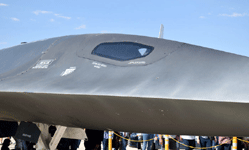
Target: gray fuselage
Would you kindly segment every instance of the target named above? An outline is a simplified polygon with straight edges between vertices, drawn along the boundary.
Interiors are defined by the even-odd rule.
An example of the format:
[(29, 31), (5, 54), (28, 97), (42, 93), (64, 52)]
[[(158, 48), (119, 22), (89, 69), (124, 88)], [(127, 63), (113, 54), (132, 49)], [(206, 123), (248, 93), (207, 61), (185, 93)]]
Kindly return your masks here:
[[(116, 34), (89, 34), (87, 35), (67, 36), (38, 41), (0, 50), (0, 96), (1, 120), (11, 120), (37, 122), (75, 127), (106, 130), (139, 132), (190, 135), (216, 135), (249, 136), (249, 111), (248, 107), (249, 93), (249, 58), (216, 50), (174, 41), (143, 36)], [(103, 43), (124, 45), (128, 43), (145, 46), (154, 48), (151, 52), (146, 55), (141, 53), (141, 57), (127, 60), (120, 60), (94, 54), (96, 47)], [(108, 46), (103, 52), (109, 51)], [(127, 52), (121, 52), (124, 56)], [(129, 55), (133, 55), (132, 51)]]

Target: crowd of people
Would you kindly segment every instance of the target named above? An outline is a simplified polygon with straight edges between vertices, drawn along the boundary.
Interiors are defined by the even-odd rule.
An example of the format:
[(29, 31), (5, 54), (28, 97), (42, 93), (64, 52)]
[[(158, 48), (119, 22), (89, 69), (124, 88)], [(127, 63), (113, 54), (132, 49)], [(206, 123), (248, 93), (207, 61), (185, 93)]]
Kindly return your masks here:
[[(197, 147), (205, 148), (208, 150), (231, 150), (232, 144), (232, 137), (218, 136), (201, 136), (181, 135), (169, 135), (169, 149), (172, 150), (180, 150), (178, 149), (192, 150)], [(112, 140), (112, 148), (114, 148), (114, 150), (126, 150), (127, 146), (143, 150), (164, 150), (165, 146), (165, 135), (157, 134), (138, 133), (118, 132), (114, 132)], [(242, 150), (243, 147), (246, 150), (248, 150), (248, 146), (247, 142), (243, 142), (239, 140), (237, 142), (237, 150)], [(104, 134), (103, 146), (103, 150), (107, 150), (108, 146), (107, 142), (108, 138), (108, 131), (105, 131)], [(243, 139), (243, 137), (238, 137), (239, 139)], [(127, 139), (129, 139), (129, 143), (128, 141)]]
[[(169, 149), (172, 150), (180, 150), (178, 149), (192, 150), (196, 147), (200, 147), (202, 148), (206, 147), (207, 150), (231, 150), (232, 142), (232, 137), (218, 136), (203, 136), (181, 135), (169, 135), (169, 140), (165, 135), (159, 134), (138, 133), (119, 132), (114, 131), (111, 135), (112, 141), (112, 150), (126, 150), (127, 146), (143, 150), (164, 150), (165, 146), (165, 139), (168, 139)], [(97, 130), (85, 129), (88, 140), (84, 142), (85, 150), (108, 150), (109, 131), (103, 131)], [(70, 139), (62, 138), (59, 143), (57, 147), (58, 150), (78, 150), (81, 140), (74, 139)], [(16, 142), (15, 147), (16, 150), (35, 150), (34, 145), (37, 143), (30, 143), (26, 141), (19, 139), (15, 139)], [(11, 144), (10, 138), (6, 138), (3, 143), (1, 138), (0, 143), (2, 146), (1, 150), (9, 150), (8, 146)], [(242, 150), (242, 148), (248, 150), (248, 146), (247, 142), (241, 142), (239, 139), (237, 145), (237, 150)], [(48, 131), (52, 138), (56, 130), (56, 126), (50, 126)], [(244, 137), (237, 137), (241, 139)]]

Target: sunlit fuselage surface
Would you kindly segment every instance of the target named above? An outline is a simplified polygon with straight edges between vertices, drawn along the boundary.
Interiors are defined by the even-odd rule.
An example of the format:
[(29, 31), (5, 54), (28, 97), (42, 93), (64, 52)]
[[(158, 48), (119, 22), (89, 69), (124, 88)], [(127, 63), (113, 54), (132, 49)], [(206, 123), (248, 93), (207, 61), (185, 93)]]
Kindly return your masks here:
[(249, 136), (249, 111), (248, 107), (249, 93), (249, 58), (233, 54), (202, 47), (179, 42), (142, 36), (118, 34), (89, 34), (87, 35), (67, 36), (38, 41), (0, 50), (0, 108), (5, 114), (0, 115), (0, 120), (19, 120), (93, 129), (173, 134)]

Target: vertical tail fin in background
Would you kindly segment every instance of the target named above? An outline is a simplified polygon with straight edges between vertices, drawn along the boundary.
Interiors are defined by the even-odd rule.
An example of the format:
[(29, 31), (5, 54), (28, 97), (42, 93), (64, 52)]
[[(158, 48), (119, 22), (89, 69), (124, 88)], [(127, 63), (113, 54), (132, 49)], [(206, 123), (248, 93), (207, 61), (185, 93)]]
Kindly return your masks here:
[(159, 33), (159, 37), (157, 38), (163, 38), (164, 27), (163, 24), (161, 24)]

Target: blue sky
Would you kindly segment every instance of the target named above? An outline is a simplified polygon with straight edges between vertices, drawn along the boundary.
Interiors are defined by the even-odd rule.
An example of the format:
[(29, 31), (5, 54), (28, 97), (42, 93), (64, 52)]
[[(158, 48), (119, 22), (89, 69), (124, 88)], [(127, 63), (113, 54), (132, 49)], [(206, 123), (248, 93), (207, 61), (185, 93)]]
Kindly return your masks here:
[(22, 42), (29, 42), (54, 37), (69, 35), (95, 33), (116, 33), (142, 35), (153, 37), (158, 37), (160, 24), (164, 24), (164, 38), (166, 39), (178, 41), (238, 54), (241, 55), (249, 56), (249, 0), (160, 0), (162, 1), (152, 0), (148, 1), (144, 0), (93, 0), (95, 1), (73, 0), (69, 1), (63, 0), (0, 0), (0, 49), (9, 47), (20, 44)]

